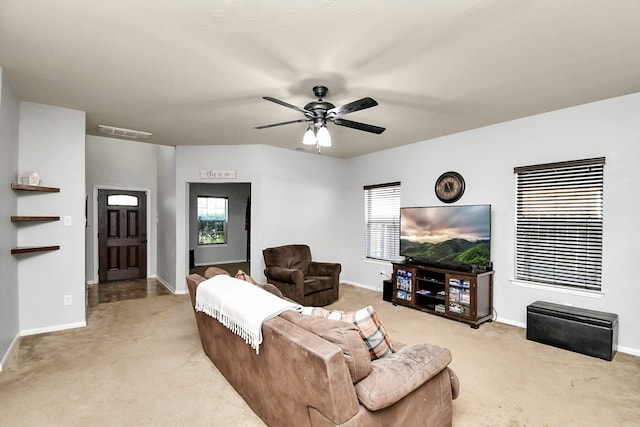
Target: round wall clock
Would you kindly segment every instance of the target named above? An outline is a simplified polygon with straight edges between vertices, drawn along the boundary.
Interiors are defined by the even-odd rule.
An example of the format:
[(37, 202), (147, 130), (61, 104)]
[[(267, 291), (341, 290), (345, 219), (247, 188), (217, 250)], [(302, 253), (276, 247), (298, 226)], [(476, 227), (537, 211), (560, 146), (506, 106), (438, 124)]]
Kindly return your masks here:
[(465, 182), (462, 176), (456, 172), (450, 171), (442, 174), (437, 180), (435, 184), (435, 193), (439, 200), (446, 203), (453, 203), (461, 198), (465, 190)]

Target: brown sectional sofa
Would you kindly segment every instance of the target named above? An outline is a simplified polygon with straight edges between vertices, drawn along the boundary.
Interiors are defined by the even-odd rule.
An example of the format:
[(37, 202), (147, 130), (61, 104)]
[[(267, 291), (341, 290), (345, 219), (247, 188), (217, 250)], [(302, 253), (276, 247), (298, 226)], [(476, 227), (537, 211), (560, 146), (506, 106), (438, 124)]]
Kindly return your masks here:
[[(289, 311), (264, 322), (262, 330), (263, 338), (258, 354), (240, 338), (212, 317), (194, 310), (197, 326), (205, 352), (219, 370), (258, 416), (269, 426), (425, 426), (450, 426), (452, 422), (452, 401), (458, 395), (458, 380), (453, 371), (447, 367), (452, 357), (447, 349), (428, 344), (406, 345), (396, 343), (397, 352), (372, 362), (355, 325), (338, 321), (316, 318)], [(195, 307), (196, 288), (205, 278), (195, 273), (186, 278), (192, 303)]]

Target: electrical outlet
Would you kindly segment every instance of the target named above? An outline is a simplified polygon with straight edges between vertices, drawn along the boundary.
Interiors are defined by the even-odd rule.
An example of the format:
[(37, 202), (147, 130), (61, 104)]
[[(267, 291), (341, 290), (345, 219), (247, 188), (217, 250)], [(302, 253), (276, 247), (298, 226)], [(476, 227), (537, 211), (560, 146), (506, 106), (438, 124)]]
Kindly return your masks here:
[(63, 224), (66, 226), (71, 226), (72, 224), (72, 217), (70, 216), (64, 216), (63, 219)]
[(64, 305), (72, 305), (72, 295), (65, 295), (64, 298)]

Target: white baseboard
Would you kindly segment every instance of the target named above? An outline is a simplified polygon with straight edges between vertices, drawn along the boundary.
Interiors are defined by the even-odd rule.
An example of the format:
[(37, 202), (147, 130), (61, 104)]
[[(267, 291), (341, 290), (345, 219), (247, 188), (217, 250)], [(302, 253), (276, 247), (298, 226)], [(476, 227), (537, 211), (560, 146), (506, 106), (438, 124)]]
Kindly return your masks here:
[(38, 328), (23, 330), (20, 331), (20, 336), (26, 336), (38, 334), (43, 333), (53, 332), (84, 327), (88, 326), (87, 325), (86, 320), (82, 322), (72, 323), (47, 327), (43, 328)]
[(17, 351), (20, 334), (18, 332), (14, 338), (11, 343), (8, 349), (0, 361), (0, 373), (3, 369), (3, 367), (6, 367), (8, 362), (9, 361), (13, 351)]
[(525, 323), (517, 322), (512, 320), (499, 317), (496, 317), (495, 322), (497, 322), (507, 324), (513, 326), (519, 327), (525, 329), (526, 329), (526, 325)]
[(340, 284), (341, 283), (347, 284), (366, 289), (377, 292), (382, 292), (381, 286), (378, 288), (373, 288), (370, 286), (365, 285), (361, 283), (345, 280), (340, 280)]
[(635, 356), (640, 356), (640, 349), (635, 349), (623, 346), (618, 346), (618, 347), (617, 351)]
[[(502, 323), (513, 326), (521, 328), (526, 329), (526, 323), (519, 322), (504, 318), (496, 317), (495, 322)], [(628, 347), (622, 346), (618, 346), (617, 351), (623, 353), (629, 354), (635, 356), (640, 356), (640, 349), (636, 349)], [(341, 280), (341, 283), (347, 284), (366, 289), (378, 292), (381, 292), (381, 289), (377, 288), (373, 288), (360, 283), (345, 280)]]
[(157, 280), (164, 286), (173, 294), (178, 295), (186, 294), (188, 292), (186, 291), (178, 291), (168, 282), (161, 277), (156, 275), (156, 276), (152, 277)]
[[(495, 321), (497, 322), (506, 324), (526, 329), (526, 323), (516, 322), (511, 320), (497, 317)], [(640, 356), (640, 349), (636, 349), (628, 347), (622, 346), (618, 346), (617, 351), (619, 352), (628, 354), (636, 356)]]
[(249, 262), (251, 262), (243, 259), (241, 260), (233, 260), (219, 261), (215, 261), (203, 262), (195, 263), (195, 266), (201, 267), (200, 266), (214, 265), (235, 264), (239, 263)]

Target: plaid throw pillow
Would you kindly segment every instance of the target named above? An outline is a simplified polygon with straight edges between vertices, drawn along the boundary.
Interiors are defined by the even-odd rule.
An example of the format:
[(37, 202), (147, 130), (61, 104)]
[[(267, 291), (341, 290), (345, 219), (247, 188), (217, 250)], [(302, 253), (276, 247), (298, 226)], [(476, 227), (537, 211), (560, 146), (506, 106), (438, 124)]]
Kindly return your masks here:
[(369, 350), (371, 361), (383, 357), (396, 351), (387, 332), (379, 320), (377, 314), (372, 306), (368, 306), (364, 308), (353, 312), (344, 312), (337, 310), (331, 311), (318, 307), (305, 307), (301, 313), (312, 316), (352, 323), (357, 326), (361, 336)]

